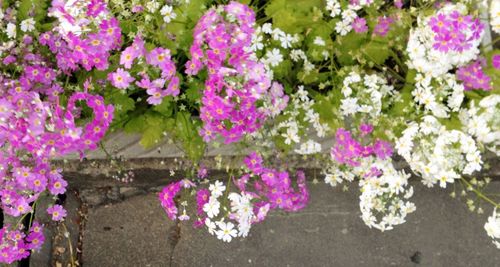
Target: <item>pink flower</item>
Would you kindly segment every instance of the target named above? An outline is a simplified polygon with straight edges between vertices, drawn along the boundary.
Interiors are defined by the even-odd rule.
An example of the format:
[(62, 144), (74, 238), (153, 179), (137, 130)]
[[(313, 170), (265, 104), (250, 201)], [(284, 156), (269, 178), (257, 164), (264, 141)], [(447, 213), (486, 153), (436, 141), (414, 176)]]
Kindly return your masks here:
[(109, 74), (108, 76), (108, 80), (111, 81), (112, 85), (120, 89), (125, 89), (129, 87), (130, 83), (134, 81), (134, 78), (130, 76), (130, 74), (126, 71), (121, 68), (119, 68), (114, 72)]
[(393, 149), (389, 142), (388, 142), (381, 140), (376, 140), (373, 146), (373, 151), (376, 156), (381, 159), (385, 159), (392, 156), (393, 150)]
[(480, 60), (478, 60), (466, 66), (461, 67), (457, 70), (456, 75), (457, 75), (457, 79), (463, 81), (465, 90), (479, 89), (487, 91), (492, 89), (491, 83), (491, 79), (488, 75), (484, 73), (482, 65), (485, 63)]
[(394, 20), (390, 17), (384, 17), (378, 17), (378, 22), (374, 29), (374, 34), (384, 37), (385, 37), (388, 32), (390, 29), (390, 25), (392, 24)]
[[(492, 64), (494, 68), (499, 69), (500, 69), (500, 54), (497, 54), (492, 56)], [(1, 113), (0, 115), (1, 117)]]
[(48, 208), (47, 211), (48, 214), (52, 215), (52, 220), (55, 221), (63, 221), (67, 214), (66, 210), (63, 207), (63, 206), (57, 204)]
[(366, 20), (363, 18), (358, 17), (355, 19), (354, 20), (352, 24), (352, 27), (356, 33), (363, 33), (368, 31), (368, 28), (366, 24)]

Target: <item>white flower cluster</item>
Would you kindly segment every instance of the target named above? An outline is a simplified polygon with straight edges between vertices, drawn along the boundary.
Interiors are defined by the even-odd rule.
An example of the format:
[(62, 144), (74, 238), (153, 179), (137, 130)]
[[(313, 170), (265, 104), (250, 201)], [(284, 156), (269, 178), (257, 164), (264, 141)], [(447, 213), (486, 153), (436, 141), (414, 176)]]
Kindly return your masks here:
[(472, 101), (469, 109), (463, 109), (460, 114), (460, 118), (463, 125), (463, 130), (474, 137), (475, 137), (478, 142), (483, 144), (486, 148), (500, 156), (500, 95), (491, 95), (484, 98), (479, 102), (478, 106)]
[(222, 240), (225, 242), (231, 242), (232, 238), (237, 236), (237, 231), (234, 227), (234, 224), (230, 222), (224, 222), (224, 219), (215, 222), (211, 220), (219, 215), (220, 211), (220, 203), (218, 199), (223, 193), (226, 188), (221, 181), (217, 181), (208, 187), (211, 193), (208, 203), (204, 203), (203, 210), (207, 214), (208, 218), (206, 218), (205, 223), (207, 227), (210, 234), (216, 234), (217, 238)]
[(352, 171), (352, 170), (348, 169), (346, 170), (342, 170), (338, 165), (334, 164), (331, 165), (322, 172), (325, 176), (324, 182), (334, 187), (338, 185), (336, 184), (341, 184), (344, 180), (348, 182), (352, 182), (354, 180), (355, 176)]
[(459, 110), (464, 98), (464, 87), (461, 83), (457, 82), (455, 75), (447, 73), (446, 74), (433, 78), (432, 76), (428, 75), (417, 74), (416, 78), (415, 89), (411, 92), (417, 104), (423, 105), (426, 111), (430, 111), (435, 117), (444, 118), (449, 117), (449, 112)]
[[(300, 41), (298, 35), (292, 35), (285, 32), (278, 28), (273, 28), (272, 23), (265, 23), (261, 26), (257, 27), (252, 37), (252, 44), (249, 49), (255, 52), (259, 51), (266, 50), (264, 56), (259, 60), (265, 64), (268, 71), (272, 73), (271, 69), (278, 66), (286, 59), (286, 55), (282, 55), (282, 51), (290, 49)], [(290, 57), (295, 62), (303, 58), (304, 62), (304, 69), (310, 68), (309, 71), (314, 69), (314, 65), (311, 64), (303, 51), (299, 49), (291, 50)], [(299, 51), (300, 56), (295, 55)], [(277, 46), (272, 43), (277, 43)]]
[(346, 35), (348, 33), (352, 30), (352, 23), (358, 16), (356, 12), (366, 6), (368, 6), (374, 2), (370, 0), (364, 0), (356, 1), (356, 3), (350, 3), (345, 10), (342, 10), (340, 4), (338, 0), (326, 0), (326, 10), (330, 12), (330, 16), (334, 18), (340, 15), (341, 19), (337, 24), (336, 22), (335, 31), (342, 36)]
[(256, 222), (257, 218), (253, 211), (253, 206), (251, 202), (253, 197), (251, 195), (244, 193), (239, 194), (237, 193), (231, 193), (227, 196), (230, 201), (231, 211), (229, 215), (230, 220), (238, 221), (237, 230), (232, 222), (225, 222), (223, 218), (216, 220), (214, 219), (219, 215), (220, 209), (220, 203), (217, 199), (221, 196), (226, 188), (221, 181), (216, 181), (215, 183), (210, 185), (209, 188), (211, 195), (208, 202), (203, 207), (203, 209), (209, 217), (204, 220), (209, 233), (226, 242), (230, 242), (234, 238), (238, 236), (245, 237), (247, 236), (251, 227), (252, 223)]
[(257, 27), (252, 38), (252, 44), (251, 49), (254, 51), (258, 51), (264, 49), (264, 47), (268, 45), (271, 40), (278, 42), (283, 49), (288, 49), (290, 48), (299, 41), (298, 35), (292, 35), (285, 32), (278, 28), (273, 28), (272, 23), (265, 23), (261, 26)]
[(251, 224), (255, 221), (256, 217), (253, 211), (253, 206), (251, 202), (252, 196), (243, 192), (243, 193), (239, 194), (237, 193), (233, 193), (229, 194), (228, 198), (231, 202), (231, 211), (232, 213), (230, 217), (238, 222), (238, 236), (245, 237), (247, 236), (251, 227)]
[(500, 248), (500, 214), (497, 214), (496, 209), (497, 208), (495, 208), (492, 215), (489, 217), (487, 222), (485, 223), (484, 228), (488, 235), (489, 236), (493, 239), (492, 241), (496, 246), (499, 250)]
[(372, 169), (374, 167), (382, 173), (379, 177), (371, 176), (360, 180), (361, 193), (360, 200), (360, 209), (362, 213), (362, 218), (366, 225), (383, 231), (393, 229), (394, 226), (404, 223), (407, 215), (416, 209), (415, 204), (407, 200), (413, 195), (413, 187), (408, 186), (408, 178), (411, 176), (403, 171), (398, 171), (394, 168), (391, 159), (387, 160), (377, 160), (374, 164), (370, 164)]
[(491, 0), (490, 9), (490, 23), (493, 31), (500, 34), (500, 1), (495, 0)]
[(462, 174), (471, 174), (475, 171), (480, 171), (482, 163), (481, 156), (472, 137), (458, 130), (447, 130), (434, 116), (425, 116), (420, 124), (413, 122), (403, 131), (403, 135), (396, 141), (396, 148), (398, 152), (409, 164), (413, 172), (419, 174), (422, 178), (422, 182), (430, 188), (439, 181), (441, 187), (445, 188), (447, 183), (453, 183), (455, 179), (459, 179)]
[[(456, 51), (451, 51), (445, 52), (439, 51), (433, 48), (435, 34), (429, 25), (429, 21), (432, 16), (426, 17), (418, 17), (418, 27), (411, 30), (406, 50), (410, 59), (407, 63), (409, 67), (418, 71), (427, 75), (425, 76), (438, 77), (446, 73), (450, 70), (457, 66), (461, 66), (477, 58), (479, 51), (479, 46), (482, 38), (478, 38), (473, 41), (471, 47), (460, 52)], [(457, 11), (461, 14), (468, 14), (466, 6), (460, 3), (455, 4), (448, 4), (435, 12), (442, 14), (449, 14), (453, 11)]]
[(382, 109), (382, 99), (395, 93), (392, 86), (388, 85), (386, 79), (376, 74), (360, 74), (353, 70), (343, 81), (342, 93), (344, 97), (341, 101), (340, 109), (343, 116), (353, 115), (357, 113), (365, 113), (372, 117), (377, 117), (380, 113)]
[(360, 181), (359, 184), (361, 193), (360, 198), (360, 209), (362, 213), (362, 218), (366, 225), (383, 231), (393, 229), (393, 226), (404, 223), (406, 215), (415, 210), (415, 205), (407, 200), (413, 195), (413, 188), (407, 184), (410, 176), (403, 171), (396, 171), (390, 158), (384, 160), (374, 157), (366, 157), (359, 160), (361, 165), (354, 167), (339, 166), (335, 161), (324, 171), (325, 177), (325, 182), (333, 186), (340, 184), (344, 181), (351, 182), (357, 177)]
[(297, 92), (293, 95), (291, 95), (291, 101), (285, 110), (280, 114), (287, 119), (281, 121), (270, 128), (268, 132), (264, 132), (264, 127), (259, 131), (253, 134), (252, 136), (259, 141), (261, 141), (260, 145), (268, 147), (272, 147), (271, 137), (280, 136), (284, 138), (284, 143), (287, 145), (296, 145), (300, 144), (299, 148), (295, 150), (296, 153), (304, 155), (317, 153), (321, 151), (321, 145), (313, 140), (312, 138), (308, 138), (304, 143), (301, 139), (301, 134), (308, 136), (312, 135), (312, 131), (314, 130), (317, 137), (325, 137), (328, 130), (329, 130), (329, 126), (320, 122), (320, 118), (318, 113), (314, 111), (313, 106), (315, 102), (314, 100), (309, 98), (307, 90), (306, 92), (303, 86), (299, 86)]

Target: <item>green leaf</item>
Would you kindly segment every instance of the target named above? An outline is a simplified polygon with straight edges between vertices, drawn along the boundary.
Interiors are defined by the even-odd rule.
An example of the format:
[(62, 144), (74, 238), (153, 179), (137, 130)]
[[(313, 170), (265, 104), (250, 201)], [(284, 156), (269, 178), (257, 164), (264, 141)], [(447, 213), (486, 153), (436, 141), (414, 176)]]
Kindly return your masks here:
[(147, 124), (143, 117), (141, 116), (137, 116), (132, 118), (125, 124), (124, 129), (124, 131), (127, 133), (141, 133), (147, 128)]
[(140, 143), (144, 148), (150, 148), (155, 145), (159, 143), (163, 137), (163, 129), (160, 127), (148, 127), (143, 134)]
[(164, 98), (161, 104), (154, 106), (153, 109), (154, 110), (162, 114), (163, 116), (168, 117), (172, 116), (173, 110), (173, 108), (170, 95)]
[(376, 64), (381, 65), (389, 58), (390, 54), (390, 47), (385, 43), (378, 42), (372, 41), (365, 45), (362, 49), (363, 53), (368, 61), (374, 62)]

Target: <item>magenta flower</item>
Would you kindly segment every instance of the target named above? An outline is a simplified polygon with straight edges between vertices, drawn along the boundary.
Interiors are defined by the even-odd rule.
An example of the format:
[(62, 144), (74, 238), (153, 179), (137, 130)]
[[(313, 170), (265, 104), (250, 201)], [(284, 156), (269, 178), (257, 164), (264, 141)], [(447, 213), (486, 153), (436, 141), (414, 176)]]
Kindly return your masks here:
[(361, 124), (359, 128), (361, 132), (361, 135), (364, 136), (370, 134), (373, 130), (373, 125), (369, 124)]
[(47, 213), (51, 215), (53, 221), (63, 221), (67, 214), (66, 210), (63, 207), (63, 206), (57, 204), (52, 206), (47, 209)]
[(249, 170), (250, 170), (254, 173), (259, 174), (263, 171), (262, 164), (263, 160), (262, 157), (255, 152), (251, 152), (244, 160), (244, 162)]
[[(499, 69), (500, 69), (500, 54), (497, 54), (492, 56), (492, 64), (494, 68)], [(1, 114), (0, 112), (0, 116), (1, 118)]]
[(379, 140), (377, 139), (374, 144), (373, 147), (373, 151), (376, 156), (381, 159), (385, 159), (392, 156), (393, 150), (393, 149), (390, 143), (382, 140)]
[(130, 83), (134, 81), (134, 78), (130, 76), (130, 74), (126, 71), (121, 68), (119, 68), (114, 72), (109, 74), (108, 76), (108, 80), (111, 81), (112, 85), (120, 89), (125, 89), (129, 87)]
[(368, 28), (366, 24), (366, 19), (358, 17), (355, 19), (354, 20), (352, 24), (352, 27), (356, 33), (363, 33), (368, 31)]
[(484, 61), (478, 60), (466, 66), (461, 67), (457, 70), (456, 74), (458, 80), (463, 81), (465, 90), (479, 89), (487, 91), (492, 89), (491, 79), (488, 75), (484, 73), (483, 68)]
[(378, 22), (374, 29), (374, 31), (373, 33), (382, 37), (385, 37), (389, 30), (390, 30), (390, 26), (393, 22), (394, 21), (391, 17), (387, 17), (383, 16), (384, 17), (378, 17)]

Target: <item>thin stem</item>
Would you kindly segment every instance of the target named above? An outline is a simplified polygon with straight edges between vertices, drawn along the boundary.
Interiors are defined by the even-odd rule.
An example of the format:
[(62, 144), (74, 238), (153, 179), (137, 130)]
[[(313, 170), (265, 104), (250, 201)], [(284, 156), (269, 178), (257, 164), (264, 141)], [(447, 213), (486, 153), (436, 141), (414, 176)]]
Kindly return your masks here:
[(467, 189), (472, 191), (479, 197), (488, 202), (494, 206), (498, 208), (499, 206), (500, 208), (500, 204), (496, 203), (496, 202), (489, 198), (481, 192), (472, 186), (466, 179), (462, 177), (461, 180), (461, 181), (467, 185)]
[(76, 267), (76, 265), (73, 253), (73, 249), (69, 235), (69, 231), (68, 231), (66, 226), (64, 222), (62, 222), (61, 225), (63, 226), (65, 233), (68, 233), (67, 239), (70, 252), (71, 264), (72, 267)]

